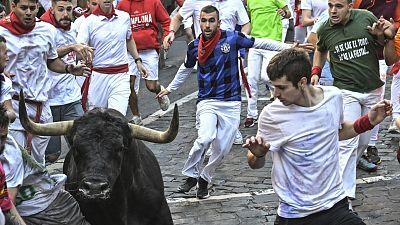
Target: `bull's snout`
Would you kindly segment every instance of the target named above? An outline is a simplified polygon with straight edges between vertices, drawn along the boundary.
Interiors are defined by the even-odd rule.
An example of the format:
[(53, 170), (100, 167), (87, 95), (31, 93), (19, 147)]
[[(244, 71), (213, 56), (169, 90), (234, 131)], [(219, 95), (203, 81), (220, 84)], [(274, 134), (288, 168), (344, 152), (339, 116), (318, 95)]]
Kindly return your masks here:
[(110, 196), (111, 189), (109, 183), (104, 181), (94, 180), (86, 180), (82, 181), (81, 186), (79, 189), (79, 195), (83, 198), (87, 199), (100, 200), (108, 199)]

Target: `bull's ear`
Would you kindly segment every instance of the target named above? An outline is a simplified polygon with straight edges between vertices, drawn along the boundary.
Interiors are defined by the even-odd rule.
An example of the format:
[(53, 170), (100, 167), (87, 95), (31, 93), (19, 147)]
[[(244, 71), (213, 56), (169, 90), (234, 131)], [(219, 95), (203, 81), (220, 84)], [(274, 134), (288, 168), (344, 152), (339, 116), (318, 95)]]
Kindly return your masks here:
[(130, 129), (131, 131), (132, 137), (137, 139), (156, 143), (168, 143), (173, 141), (177, 135), (179, 126), (179, 115), (178, 108), (177, 104), (175, 104), (173, 116), (169, 127), (166, 131), (162, 132), (151, 129), (133, 124), (129, 124)]

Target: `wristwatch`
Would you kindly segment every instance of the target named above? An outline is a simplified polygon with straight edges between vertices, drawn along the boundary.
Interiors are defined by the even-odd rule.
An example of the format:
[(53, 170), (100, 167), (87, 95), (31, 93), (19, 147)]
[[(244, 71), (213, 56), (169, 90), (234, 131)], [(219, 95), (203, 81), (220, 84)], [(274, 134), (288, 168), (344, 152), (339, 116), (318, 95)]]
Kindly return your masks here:
[(142, 60), (139, 56), (138, 58), (134, 59), (135, 63), (136, 63), (136, 65), (139, 60), (142, 64)]

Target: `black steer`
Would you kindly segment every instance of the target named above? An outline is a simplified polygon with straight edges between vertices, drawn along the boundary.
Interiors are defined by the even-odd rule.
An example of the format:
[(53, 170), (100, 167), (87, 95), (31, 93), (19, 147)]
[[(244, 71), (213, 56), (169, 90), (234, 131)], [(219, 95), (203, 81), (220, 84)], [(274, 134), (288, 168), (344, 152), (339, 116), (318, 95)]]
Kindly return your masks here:
[(164, 187), (160, 168), (156, 158), (150, 149), (146, 146), (139, 139), (160, 143), (170, 142), (176, 137), (178, 126), (178, 113), (177, 106), (175, 106), (173, 118), (169, 130), (161, 132), (138, 126), (129, 124), (122, 114), (112, 109), (95, 109), (87, 113), (82, 117), (74, 121), (61, 122), (48, 124), (36, 124), (27, 117), (23, 95), (21, 93), (20, 110), (20, 119), (26, 131), (39, 135), (61, 135), (66, 134), (72, 145), (64, 164), (64, 172), (68, 176), (66, 187), (77, 200), (86, 219), (93, 225), (162, 225), (173, 224), (170, 211), (164, 195)]

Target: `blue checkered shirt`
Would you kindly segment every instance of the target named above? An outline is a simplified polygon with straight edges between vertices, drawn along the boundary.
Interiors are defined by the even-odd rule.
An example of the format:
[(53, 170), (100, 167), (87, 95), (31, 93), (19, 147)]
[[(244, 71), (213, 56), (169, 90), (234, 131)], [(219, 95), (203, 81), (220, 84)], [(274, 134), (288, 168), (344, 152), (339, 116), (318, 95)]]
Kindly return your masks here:
[[(238, 49), (252, 47), (254, 43), (254, 38), (250, 38), (239, 32), (235, 31), (226, 31), (222, 30), (221, 36), (212, 54), (208, 58), (204, 66), (198, 65), (197, 73), (198, 83), (198, 101), (209, 99), (216, 99), (224, 101), (241, 101), (241, 91), (238, 61)], [(190, 68), (194, 67), (197, 61), (198, 53), (199, 37), (189, 44), (186, 59), (184, 64), (186, 68)]]

